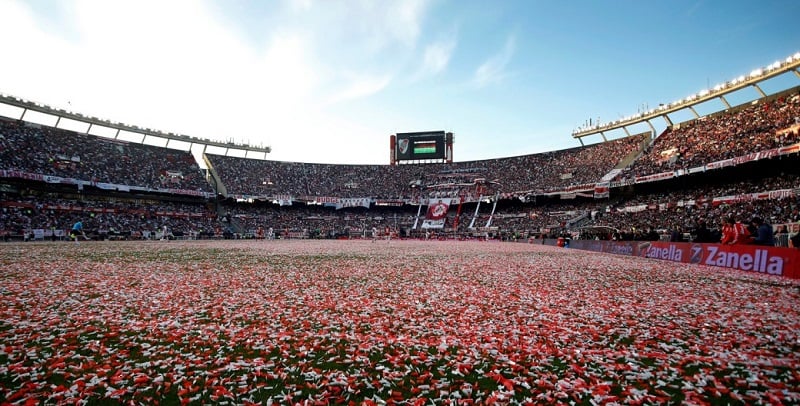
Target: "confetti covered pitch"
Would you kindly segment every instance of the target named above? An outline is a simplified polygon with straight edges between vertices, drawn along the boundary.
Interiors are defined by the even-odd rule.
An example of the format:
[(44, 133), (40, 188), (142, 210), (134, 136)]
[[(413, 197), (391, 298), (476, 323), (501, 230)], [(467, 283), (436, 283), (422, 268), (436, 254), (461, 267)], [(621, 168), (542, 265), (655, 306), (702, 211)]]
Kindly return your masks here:
[(517, 243), (391, 241), (216, 241), (212, 242), (0, 244), (0, 403), (65, 403), (106, 401), (143, 403), (420, 404), (497, 404), (573, 402), (580, 404), (691, 402), (733, 404), (800, 402), (800, 284), (788, 280), (720, 269)]

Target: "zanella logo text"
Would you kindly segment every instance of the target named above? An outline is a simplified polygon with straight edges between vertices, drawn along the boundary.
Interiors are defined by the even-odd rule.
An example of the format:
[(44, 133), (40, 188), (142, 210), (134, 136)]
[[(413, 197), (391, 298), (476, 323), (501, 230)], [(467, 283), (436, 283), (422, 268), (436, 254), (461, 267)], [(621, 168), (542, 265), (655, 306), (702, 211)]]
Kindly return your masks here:
[(634, 250), (633, 246), (629, 245), (625, 244), (627, 245), (615, 245), (611, 246), (609, 252), (614, 254), (627, 255), (633, 255)]
[(653, 246), (648, 247), (646, 257), (651, 258), (661, 259), (679, 262), (683, 262), (683, 249), (678, 248), (674, 245), (670, 245), (664, 248)]
[(707, 255), (703, 263), (707, 265), (727, 267), (750, 271), (779, 275), (783, 274), (784, 261), (782, 257), (778, 256), (770, 256), (768, 250), (762, 249), (756, 249), (753, 254), (720, 251), (719, 247), (713, 246), (706, 247)]
[[(704, 258), (701, 263), (705, 265), (739, 269), (741, 270), (758, 272), (774, 275), (782, 275), (784, 267), (784, 258), (774, 255), (769, 255), (769, 251), (765, 249), (757, 249), (752, 253), (731, 252), (720, 250), (720, 247), (711, 245), (705, 247), (705, 253)], [(673, 245), (666, 247), (656, 247), (652, 246), (648, 248), (646, 256), (649, 258), (653, 258), (680, 262), (684, 262), (684, 250)], [(697, 263), (696, 259), (696, 255), (692, 255), (692, 262)]]

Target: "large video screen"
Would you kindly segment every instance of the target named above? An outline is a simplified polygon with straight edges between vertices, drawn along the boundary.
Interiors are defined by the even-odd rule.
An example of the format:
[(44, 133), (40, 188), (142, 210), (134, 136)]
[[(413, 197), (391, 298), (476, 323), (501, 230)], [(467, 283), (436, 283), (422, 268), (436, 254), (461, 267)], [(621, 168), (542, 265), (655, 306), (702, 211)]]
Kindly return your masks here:
[(396, 133), (396, 158), (398, 161), (403, 160), (414, 160), (441, 159), (445, 158), (445, 131), (427, 131), (429, 132)]

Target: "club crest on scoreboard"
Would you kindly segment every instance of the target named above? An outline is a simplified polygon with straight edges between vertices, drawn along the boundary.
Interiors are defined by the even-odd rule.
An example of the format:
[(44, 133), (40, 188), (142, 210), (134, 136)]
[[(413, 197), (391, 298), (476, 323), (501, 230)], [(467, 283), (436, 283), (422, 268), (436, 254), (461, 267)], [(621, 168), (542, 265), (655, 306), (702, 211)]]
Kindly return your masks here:
[(398, 146), (400, 154), (407, 154), (409, 149), (410, 143), (409, 139), (405, 138), (398, 140)]

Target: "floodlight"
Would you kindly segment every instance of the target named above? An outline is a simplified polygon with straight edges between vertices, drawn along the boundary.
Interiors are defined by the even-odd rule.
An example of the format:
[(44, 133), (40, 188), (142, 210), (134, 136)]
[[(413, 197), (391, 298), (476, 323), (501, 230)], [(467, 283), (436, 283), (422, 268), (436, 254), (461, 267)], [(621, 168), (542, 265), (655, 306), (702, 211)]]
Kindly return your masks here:
[(763, 72), (764, 71), (760, 68), (752, 71), (749, 76), (752, 78), (755, 77), (761, 76)]
[(798, 52), (794, 54), (793, 57), (794, 60), (800, 60), (800, 52)]

